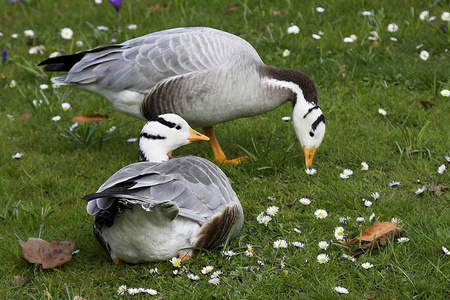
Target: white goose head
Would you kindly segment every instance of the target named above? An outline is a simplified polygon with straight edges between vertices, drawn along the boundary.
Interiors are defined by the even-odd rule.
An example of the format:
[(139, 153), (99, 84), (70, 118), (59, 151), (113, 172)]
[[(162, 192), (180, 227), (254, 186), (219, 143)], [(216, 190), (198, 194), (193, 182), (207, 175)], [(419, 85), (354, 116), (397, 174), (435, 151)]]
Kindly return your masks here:
[(143, 128), (140, 135), (139, 148), (139, 161), (161, 162), (169, 159), (168, 153), (182, 146), (195, 141), (208, 141), (209, 138), (192, 129), (184, 119), (175, 114), (163, 114), (148, 121)]
[(308, 76), (301, 72), (296, 70), (272, 67), (267, 66), (264, 71), (264, 78), (265, 84), (275, 88), (290, 91), (288, 100), (292, 101), (294, 106), (293, 113), (293, 125), (298, 139), (302, 146), (305, 157), (306, 166), (308, 169), (311, 165), (316, 151), (323, 139), (325, 134), (325, 119), (318, 103), (317, 89), (314, 83)]

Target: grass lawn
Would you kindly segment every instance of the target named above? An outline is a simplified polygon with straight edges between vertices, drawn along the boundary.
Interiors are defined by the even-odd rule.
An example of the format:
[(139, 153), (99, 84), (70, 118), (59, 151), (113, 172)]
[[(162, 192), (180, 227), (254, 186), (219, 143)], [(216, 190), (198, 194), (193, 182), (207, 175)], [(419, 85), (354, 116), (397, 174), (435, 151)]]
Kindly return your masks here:
[[(450, 155), (450, 99), (445, 91), (450, 89), (450, 22), (444, 20), (450, 10), (450, 1), (298, 1), (172, 0), (163, 1), (123, 0), (119, 15), (108, 1), (98, 4), (93, 0), (73, 1), (23, 1), (0, 2), (0, 48), (7, 57), (0, 64), (0, 299), (74, 299), (150, 298), (161, 299), (287, 299), (450, 299), (450, 257), (441, 247), (450, 248), (450, 179), (450, 162), (444, 157)], [(137, 160), (139, 144), (127, 141), (139, 135), (143, 122), (115, 112), (107, 100), (70, 87), (52, 88), (50, 78), (57, 74), (45, 74), (37, 64), (54, 52), (67, 54), (115, 41), (119, 42), (155, 31), (181, 26), (210, 26), (241, 36), (252, 44), (266, 64), (302, 70), (316, 82), (327, 126), (326, 136), (314, 159), (315, 175), (305, 174), (303, 154), (290, 121), (280, 119), (293, 113), (290, 103), (270, 113), (215, 126), (218, 137), (229, 159), (248, 154), (251, 160), (239, 166), (222, 165), (244, 207), (245, 221), (240, 235), (226, 246), (236, 254), (230, 258), (219, 252), (205, 252), (176, 268), (168, 261), (143, 265), (113, 264), (92, 235), (92, 219), (86, 212), (83, 196), (93, 192), (118, 169)], [(75, 235), (78, 253), (70, 262), (58, 268), (42, 270), (23, 259), (19, 241), (38, 236), (46, 240), (71, 240)], [(346, 258), (358, 245), (344, 246), (335, 239), (335, 227), (343, 226), (346, 237), (351, 238), (378, 222), (390, 222), (394, 217), (409, 240), (400, 244), (395, 238), (386, 247), (368, 252), (353, 261)], [(74, 116), (97, 113), (110, 115), (108, 119), (96, 124), (80, 125), (74, 130), (82, 140), (77, 143), (66, 137)], [(175, 155), (191, 154), (212, 159), (213, 155), (208, 143), (195, 143), (176, 151)], [(118, 295), (121, 284), (131, 288), (155, 289), (158, 294)], [(257, 222), (257, 216), (273, 205), (279, 209), (266, 226)], [(218, 285), (210, 283), (211, 275), (200, 272), (206, 265), (222, 272)], [(73, 29), (72, 39), (63, 39), (59, 33), (64, 28)], [(288, 34), (288, 27), (294, 24), (300, 28), (299, 34)], [(318, 208), (327, 211), (327, 218), (315, 218)], [(287, 248), (274, 248), (276, 240), (285, 240)], [(337, 285), (348, 289), (348, 294), (338, 294), (334, 289)], [(340, 177), (345, 168), (354, 171), (346, 180)], [(325, 253), (329, 260), (319, 264), (317, 256)], [(253, 246), (253, 256), (244, 255), (248, 244)], [(310, 205), (300, 204), (301, 197), (311, 199)], [(190, 280), (185, 273), (198, 275), (200, 280)], [(319, 248), (321, 240), (329, 244), (326, 250)], [(66, 112), (62, 107), (63, 102), (72, 105)], [(26, 36), (24, 30), (33, 30), (34, 36)], [(365, 262), (374, 265), (366, 270), (362, 266)], [(24, 153), (20, 159), (11, 158), (17, 153)], [(294, 242), (302, 242), (305, 247), (296, 247)], [(376, 201), (371, 195), (377, 192), (380, 196)], [(396, 181), (401, 183), (393, 187), (388, 184)], [(369, 170), (361, 170), (363, 161)]]

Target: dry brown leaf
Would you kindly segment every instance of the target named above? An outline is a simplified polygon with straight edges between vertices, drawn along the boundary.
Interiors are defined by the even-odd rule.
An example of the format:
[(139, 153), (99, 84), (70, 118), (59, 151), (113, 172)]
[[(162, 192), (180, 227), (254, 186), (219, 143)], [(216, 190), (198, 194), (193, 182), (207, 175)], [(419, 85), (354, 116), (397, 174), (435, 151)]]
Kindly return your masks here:
[(282, 16), (283, 13), (281, 9), (276, 9), (272, 11), (273, 16)]
[(18, 275), (14, 276), (13, 277), (13, 283), (16, 285), (27, 285), (29, 283), (30, 279), (27, 277), (22, 276)]
[(420, 101), (420, 102), (424, 108), (425, 109), (430, 109), (434, 107), (435, 105), (434, 103), (427, 101)]
[(234, 4), (226, 8), (223, 12), (224, 13), (226, 13), (237, 10), (240, 6), (240, 4), (238, 3), (236, 4)]
[(106, 114), (97, 114), (93, 115), (80, 115), (76, 116), (73, 118), (72, 119), (73, 122), (81, 123), (85, 123), (93, 121), (95, 122), (99, 122), (109, 118), (110, 117)]
[(25, 113), (24, 113), (20, 115), (19, 118), (20, 119), (30, 119), (31, 118), (31, 114)]
[(359, 240), (371, 242), (372, 241), (376, 238), (380, 237), (390, 232), (396, 228), (398, 224), (393, 222), (381, 222), (383, 223), (378, 223), (370, 227), (362, 232), (361, 234), (350, 240), (343, 242), (342, 243), (346, 245), (350, 245), (359, 242)]
[(42, 269), (55, 268), (70, 261), (72, 258), (72, 254), (75, 244), (77, 237), (75, 237), (69, 241), (63, 241), (58, 244), (56, 239), (49, 243), (46, 241), (39, 238), (29, 238), (27, 242), (19, 241), (19, 242), (22, 247), (22, 252), (25, 259), (31, 263), (39, 263)]
[(148, 10), (150, 12), (161, 11), (165, 11), (167, 8), (167, 4), (160, 5), (158, 4), (156, 5), (150, 6)]
[(380, 246), (386, 246), (392, 238), (398, 238), (403, 236), (404, 231), (400, 228), (396, 228), (391, 231), (377, 238), (373, 241), (365, 245), (364, 247), (356, 249), (357, 250), (352, 251), (352, 256), (357, 257), (364, 253), (368, 250), (372, 250), (376, 249)]
[(436, 185), (433, 181), (428, 189), (428, 191), (429, 191), (439, 196), (440, 195), (442, 194), (442, 189), (448, 189), (448, 187), (444, 186), (441, 184)]

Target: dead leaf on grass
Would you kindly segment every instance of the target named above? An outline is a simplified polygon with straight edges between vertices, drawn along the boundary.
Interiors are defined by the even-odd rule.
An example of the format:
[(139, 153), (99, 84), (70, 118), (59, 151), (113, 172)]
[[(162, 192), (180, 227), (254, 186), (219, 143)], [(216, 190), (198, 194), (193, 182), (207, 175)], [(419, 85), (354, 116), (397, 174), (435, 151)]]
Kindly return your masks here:
[(377, 238), (371, 242), (362, 247), (352, 251), (352, 256), (357, 257), (364, 253), (365, 253), (369, 250), (373, 250), (378, 248), (380, 246), (386, 246), (389, 242), (391, 240), (394, 238), (399, 238), (403, 236), (404, 231), (400, 228), (396, 228), (391, 231)]
[(275, 16), (282, 16), (283, 13), (281, 9), (275, 9), (272, 11), (272, 15)]
[(97, 114), (93, 115), (80, 115), (76, 116), (73, 118), (72, 119), (73, 122), (81, 123), (85, 123), (93, 121), (95, 122), (99, 122), (109, 118), (110, 117), (106, 114)]
[(442, 189), (448, 189), (448, 187), (444, 186), (441, 184), (436, 185), (433, 181), (428, 189), (431, 193), (433, 193), (438, 196), (442, 194)]
[(167, 7), (167, 4), (162, 4), (164, 5), (155, 4), (157, 5), (150, 6), (148, 10), (149, 12), (162, 11), (166, 11)]
[(27, 277), (22, 276), (18, 275), (14, 276), (13, 277), (13, 283), (16, 285), (27, 285), (29, 283), (30, 279)]
[(424, 108), (425, 109), (430, 109), (435, 106), (435, 104), (431, 102), (427, 101), (420, 101), (420, 102)]
[(357, 243), (361, 240), (361, 241), (365, 241), (370, 242), (377, 238), (382, 236), (392, 231), (396, 228), (398, 224), (393, 222), (382, 222), (374, 225), (365, 230), (361, 233), (361, 236), (359, 235), (352, 239), (345, 241), (341, 242), (342, 244), (349, 245)]
[(20, 115), (19, 118), (20, 119), (30, 119), (31, 118), (31, 114), (25, 113), (24, 113)]
[(69, 241), (64, 241), (57, 244), (57, 240), (53, 240), (50, 244), (46, 241), (39, 238), (30, 238), (26, 241), (28, 242), (18, 241), (22, 247), (22, 252), (25, 259), (31, 263), (39, 263), (43, 269), (55, 268), (64, 264), (68, 262), (72, 259), (72, 254), (75, 244), (77, 237), (75, 237)]
[(236, 4), (234, 4), (226, 8), (223, 12), (224, 13), (226, 13), (237, 10), (240, 6), (240, 4), (238, 3)]

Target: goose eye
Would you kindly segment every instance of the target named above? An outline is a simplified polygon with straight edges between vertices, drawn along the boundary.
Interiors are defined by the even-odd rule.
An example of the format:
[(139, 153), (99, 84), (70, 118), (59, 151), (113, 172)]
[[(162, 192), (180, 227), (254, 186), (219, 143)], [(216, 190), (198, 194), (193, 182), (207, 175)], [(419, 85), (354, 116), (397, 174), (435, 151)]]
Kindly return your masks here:
[(178, 130), (180, 130), (182, 128), (181, 125), (177, 125), (175, 128)]
[(314, 133), (312, 132), (313, 131), (309, 132), (309, 135), (312, 137), (314, 137)]

